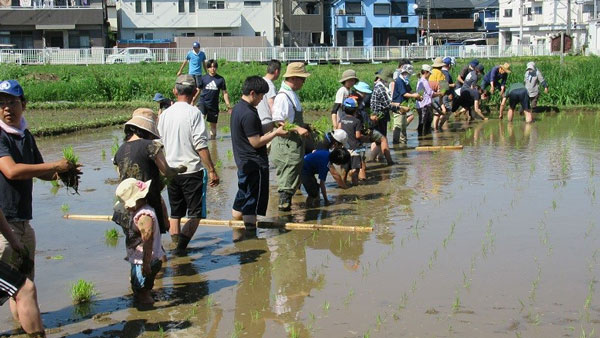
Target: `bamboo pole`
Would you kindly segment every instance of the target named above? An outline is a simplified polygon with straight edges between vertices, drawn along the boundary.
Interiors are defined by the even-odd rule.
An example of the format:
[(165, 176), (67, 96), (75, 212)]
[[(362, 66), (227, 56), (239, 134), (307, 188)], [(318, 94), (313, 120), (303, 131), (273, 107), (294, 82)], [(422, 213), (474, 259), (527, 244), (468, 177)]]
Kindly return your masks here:
[[(284, 228), (288, 230), (323, 230), (342, 231), (365, 232), (370, 232), (374, 229), (370, 226), (354, 226), (332, 225), (309, 223), (299, 223), (287, 222), (283, 223), (266, 221), (259, 221), (256, 225), (260, 228)], [(199, 225), (213, 227), (226, 226), (238, 229), (244, 228), (244, 223), (240, 220), (225, 220), (201, 219)], [(107, 215), (93, 215), (71, 214), (65, 214), (62, 218), (73, 220), (86, 221), (111, 221), (113, 216)], [(185, 223), (190, 219), (182, 217), (181, 222)]]
[(450, 150), (461, 150), (463, 149), (463, 145), (455, 145), (451, 146), (421, 146), (415, 147), (415, 150), (420, 151), (431, 151)]

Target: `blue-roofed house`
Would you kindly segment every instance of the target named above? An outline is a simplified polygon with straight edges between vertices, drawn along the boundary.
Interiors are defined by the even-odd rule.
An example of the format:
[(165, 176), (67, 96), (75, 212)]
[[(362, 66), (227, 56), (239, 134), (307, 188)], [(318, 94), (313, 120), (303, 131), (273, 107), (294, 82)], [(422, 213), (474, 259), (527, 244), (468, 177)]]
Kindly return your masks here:
[(415, 13), (415, 0), (340, 0), (332, 2), (331, 11), (331, 41), (334, 46), (394, 46), (407, 45), (417, 41), (417, 29), (419, 25), (418, 17)]

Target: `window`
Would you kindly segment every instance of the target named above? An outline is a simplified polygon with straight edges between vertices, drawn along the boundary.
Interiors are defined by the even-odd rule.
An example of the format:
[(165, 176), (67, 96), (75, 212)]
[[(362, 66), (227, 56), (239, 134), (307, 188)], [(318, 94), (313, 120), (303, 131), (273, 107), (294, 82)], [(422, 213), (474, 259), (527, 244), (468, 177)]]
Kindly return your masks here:
[(224, 9), (225, 7), (225, 1), (208, 1), (208, 8), (211, 9)]
[(142, 0), (135, 0), (135, 9), (136, 13), (142, 13)]
[(153, 33), (144, 33), (144, 40), (153, 40)]
[(152, 0), (146, 0), (146, 13), (152, 13), (153, 11), (153, 5)]
[(244, 6), (247, 7), (260, 7), (261, 5), (261, 1), (244, 1)]
[(399, 16), (404, 15), (404, 16), (408, 15), (408, 3), (404, 1), (392, 1), (391, 4), (391, 14), (397, 16)]
[(291, 2), (292, 10), (292, 15), (315, 15), (319, 14), (320, 10), (320, 4), (316, 2), (311, 2), (295, 0)]
[(347, 18), (347, 22), (350, 23), (355, 23), (356, 21), (354, 16), (350, 16)]
[(185, 0), (178, 0), (178, 12), (181, 13), (185, 13)]
[(195, 11), (195, 0), (189, 0), (189, 11), (190, 13), (194, 13)]
[(402, 17), (401, 18), (401, 23), (408, 23), (409, 21), (409, 20), (408, 16), (404, 16)]
[(504, 17), (512, 17), (512, 9), (505, 9), (504, 12)]
[(260, 32), (255, 31), (255, 36), (258, 37), (262, 36), (262, 33)]
[(541, 6), (538, 6), (534, 7), (534, 14), (539, 15), (543, 14), (542, 13), (542, 8)]
[(362, 6), (361, 2), (347, 2), (345, 5), (345, 14), (348, 15), (362, 15)]
[(584, 4), (583, 9), (583, 13), (593, 13), (594, 11), (594, 4)]
[(391, 4), (374, 4), (374, 15), (385, 15), (389, 16), (391, 12), (390, 5)]
[(217, 37), (224, 37), (233, 35), (230, 33), (232, 32), (214, 32), (214, 34), (213, 35)]
[(0, 33), (0, 44), (11, 44), (10, 34), (11, 33), (7, 31), (3, 31), (1, 32)]
[(69, 31), (69, 48), (90, 48), (90, 41), (89, 32), (87, 31)]
[(195, 33), (193, 32), (183, 32), (179, 33), (179, 36), (188, 37), (194, 37), (195, 35)]

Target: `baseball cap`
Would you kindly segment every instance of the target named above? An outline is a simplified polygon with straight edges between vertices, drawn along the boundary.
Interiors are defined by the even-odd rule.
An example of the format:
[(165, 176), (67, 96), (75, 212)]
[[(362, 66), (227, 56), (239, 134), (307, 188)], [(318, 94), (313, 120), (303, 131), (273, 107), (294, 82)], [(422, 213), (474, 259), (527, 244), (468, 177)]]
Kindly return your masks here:
[(453, 62), (451, 61), (453, 61), (451, 57), (445, 57), (442, 61), (444, 64), (449, 65), (453, 64)]
[(194, 42), (192, 45), (193, 48), (199, 48), (200, 46), (199, 42)]
[(482, 64), (478, 64), (476, 67), (476, 70), (482, 73), (483, 73), (485, 68), (484, 67)]
[(474, 68), (479, 65), (479, 61), (477, 59), (473, 59), (469, 64)]
[(182, 74), (184, 75), (179, 75), (176, 80), (176, 84), (187, 86), (196, 86), (196, 84), (195, 80), (193, 76), (188, 74)]
[(0, 93), (5, 93), (12, 96), (16, 96), (19, 97), (24, 95), (24, 93), (23, 89), (19, 83), (15, 80), (7, 80), (0, 82)]
[(153, 101), (158, 102), (159, 102), (167, 100), (167, 98), (163, 96), (164, 95), (160, 93), (156, 93), (153, 99)]
[(351, 97), (347, 98), (346, 98), (343, 103), (344, 106), (350, 108), (357, 108), (357, 101), (353, 98), (349, 98)]

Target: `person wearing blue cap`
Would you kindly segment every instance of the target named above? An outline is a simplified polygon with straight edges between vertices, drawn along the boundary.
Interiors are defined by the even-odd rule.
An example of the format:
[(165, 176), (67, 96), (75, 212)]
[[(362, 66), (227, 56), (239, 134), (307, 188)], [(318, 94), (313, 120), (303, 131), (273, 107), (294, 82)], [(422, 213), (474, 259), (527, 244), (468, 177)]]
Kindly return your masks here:
[(172, 99), (167, 98), (160, 93), (156, 93), (153, 99), (153, 101), (157, 102), (159, 105), (158, 116), (160, 116), (164, 110), (170, 107), (173, 103)]
[(204, 73), (207, 73), (206, 63), (205, 65), (206, 56), (204, 52), (200, 51), (200, 42), (194, 42), (192, 46), (192, 50), (188, 52), (185, 59), (181, 65), (177, 73), (177, 76), (181, 75), (185, 66), (189, 61), (189, 69), (188, 74), (193, 76), (197, 84), (201, 83), (201, 79), (204, 69)]
[(364, 161), (365, 148), (362, 145), (361, 139), (363, 136), (362, 132), (363, 124), (359, 118), (359, 109), (357, 100), (353, 97), (349, 97), (344, 100), (343, 104), (344, 114), (339, 122), (340, 129), (344, 130), (348, 136), (347, 141), (348, 149), (350, 152), (351, 157), (350, 162), (346, 165), (343, 180), (345, 183), (349, 175), (353, 184), (357, 185), (359, 180), (358, 173), (365, 166)]
[[(51, 181), (59, 179), (59, 174), (75, 169), (79, 175), (79, 165), (70, 164), (65, 158), (54, 162), (45, 163), (33, 137), (27, 128), (27, 124), (24, 114), (26, 103), (23, 87), (15, 80), (8, 80), (0, 82), (0, 127), (0, 209), (5, 215), (8, 224), (22, 246), (16, 250), (12, 247), (4, 236), (0, 236), (0, 260), (34, 281), (35, 234), (30, 222), (32, 218), (32, 200), (33, 178)], [(11, 309), (14, 315), (18, 307), (15, 301), (11, 298)]]

